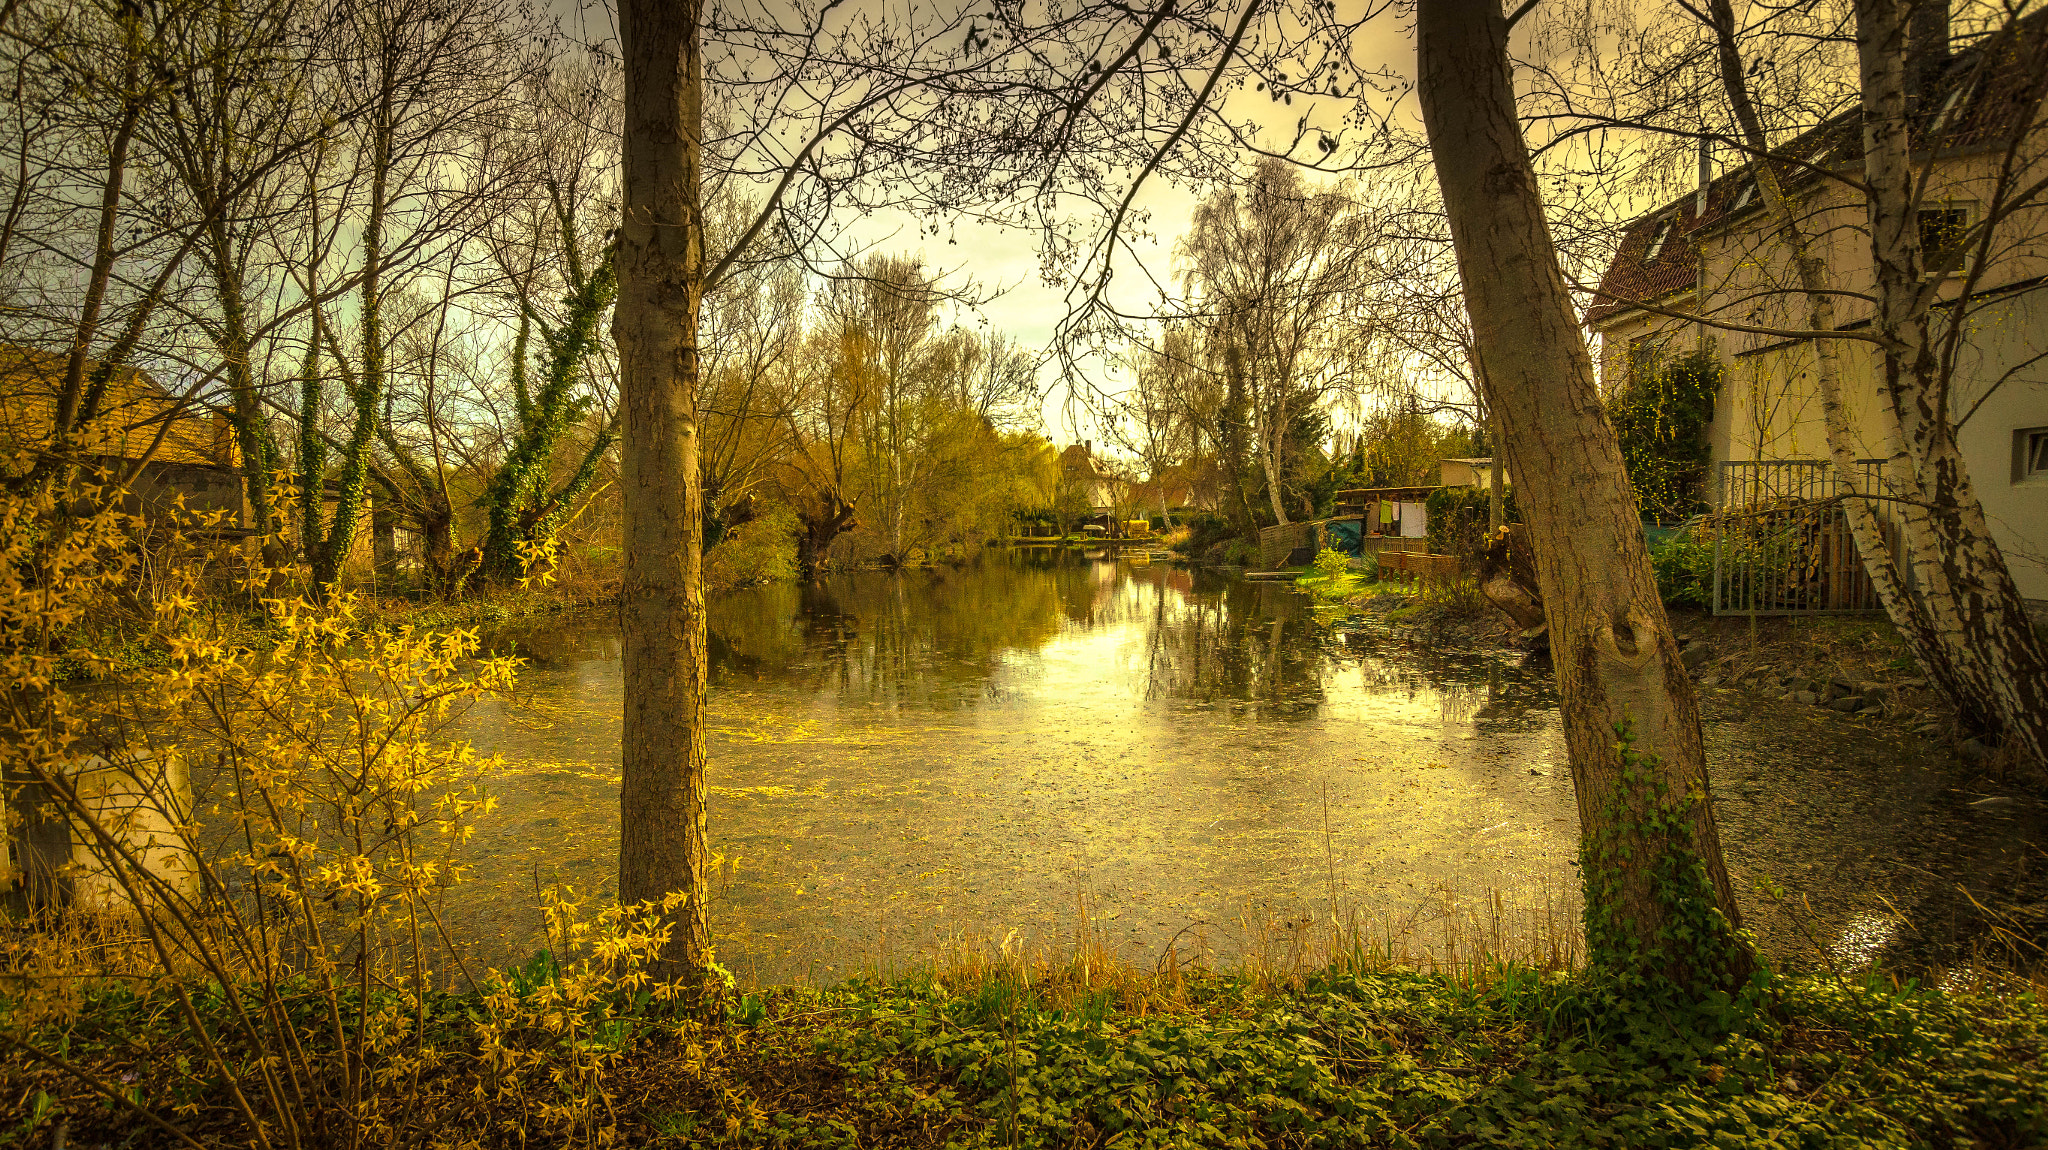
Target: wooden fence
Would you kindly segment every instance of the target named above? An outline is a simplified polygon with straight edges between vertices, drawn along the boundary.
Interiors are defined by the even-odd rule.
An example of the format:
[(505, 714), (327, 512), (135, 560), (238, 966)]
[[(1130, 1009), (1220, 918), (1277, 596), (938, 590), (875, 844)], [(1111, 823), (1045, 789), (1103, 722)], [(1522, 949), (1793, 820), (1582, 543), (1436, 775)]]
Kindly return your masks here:
[(1397, 579), (1405, 581), (1445, 581), (1457, 579), (1463, 574), (1463, 562), (1455, 556), (1429, 554), (1422, 551), (1390, 550), (1381, 551), (1377, 558), (1380, 579)]

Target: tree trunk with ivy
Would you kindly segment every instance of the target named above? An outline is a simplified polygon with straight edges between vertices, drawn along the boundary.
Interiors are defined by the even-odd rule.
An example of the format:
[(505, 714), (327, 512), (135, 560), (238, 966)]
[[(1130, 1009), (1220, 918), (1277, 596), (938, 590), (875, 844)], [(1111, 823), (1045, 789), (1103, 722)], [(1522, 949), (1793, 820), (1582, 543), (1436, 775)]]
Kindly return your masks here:
[(1588, 354), (1561, 277), (1514, 105), (1505, 18), (1496, 0), (1423, 0), (1418, 9), (1419, 93), (1489, 393), (1517, 468), (1517, 504), (1532, 537), (1578, 805), (1589, 952), (1596, 963), (1625, 975), (1668, 981), (1694, 992), (1734, 988), (1747, 980), (1754, 966), (1719, 846), (1695, 701), (1651, 573), (1644, 538), (1613, 434), (1604, 417)]
[[(519, 427), (509, 451), (487, 485), (483, 500), (490, 519), (482, 545), (481, 575), (489, 582), (503, 584), (521, 579), (534, 556), (533, 549), (548, 542), (595, 480), (602, 459), (616, 438), (610, 423), (597, 435), (563, 488), (553, 490), (551, 466), (567, 426), (588, 414), (591, 401), (578, 390), (584, 363), (597, 347), (600, 322), (618, 294), (615, 249), (607, 248), (596, 267), (586, 271), (576, 253), (573, 220), (563, 221), (569, 291), (567, 317), (559, 327), (543, 324), (530, 311), (523, 317), (514, 346), (513, 381)], [(541, 376), (538, 388), (529, 387), (527, 361), (534, 326), (539, 326)]]

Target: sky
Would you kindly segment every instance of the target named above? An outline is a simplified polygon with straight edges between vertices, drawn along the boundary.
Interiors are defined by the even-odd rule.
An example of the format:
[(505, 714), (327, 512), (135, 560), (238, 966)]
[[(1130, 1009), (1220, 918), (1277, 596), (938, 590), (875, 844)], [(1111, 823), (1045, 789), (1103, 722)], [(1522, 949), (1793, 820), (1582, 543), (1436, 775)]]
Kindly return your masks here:
[[(840, 248), (922, 252), (929, 266), (952, 270), (983, 287), (1004, 289), (980, 305), (976, 314), (956, 309), (957, 321), (971, 326), (980, 322), (1015, 336), (1033, 351), (1046, 351), (1068, 310), (1067, 288), (1044, 282), (1036, 233), (961, 220), (943, 237), (920, 236), (916, 221), (905, 215), (882, 212), (842, 222)], [(1304, 96), (1285, 106), (1257, 92), (1239, 91), (1224, 97), (1221, 113), (1267, 147), (1292, 135), (1298, 119), (1331, 128), (1353, 108), (1349, 98)], [(1173, 184), (1156, 175), (1144, 184), (1133, 206), (1149, 213), (1149, 234), (1134, 243), (1152, 278), (1170, 281), (1176, 247), (1203, 190)], [(1048, 355), (1040, 370), (1042, 432), (1059, 443), (1105, 438), (1086, 404), (1075, 402), (1056, 362)], [(1412, 19), (1390, 11), (1372, 20), (1350, 46), (1353, 62), (1368, 67), (1388, 66), (1405, 75), (1413, 72)], [(590, 41), (607, 37), (617, 25), (607, 0), (549, 0), (570, 33)], [(1142, 310), (1157, 296), (1144, 288), (1149, 279), (1124, 256), (1119, 259), (1112, 282), (1113, 301), (1126, 310)], [(907, 0), (844, 0), (834, 11), (880, 20), (889, 19)], [(1115, 391), (1126, 385), (1107, 363), (1095, 358), (1080, 365), (1095, 386)], [(1365, 10), (1366, 0), (1338, 0), (1338, 16), (1353, 19)], [(1398, 106), (1406, 125), (1420, 131), (1411, 93)], [(938, 0), (940, 6), (986, 5), (986, 0)], [(747, 0), (747, 9), (758, 12), (764, 0)], [(927, 11), (932, 0), (918, 0)]]

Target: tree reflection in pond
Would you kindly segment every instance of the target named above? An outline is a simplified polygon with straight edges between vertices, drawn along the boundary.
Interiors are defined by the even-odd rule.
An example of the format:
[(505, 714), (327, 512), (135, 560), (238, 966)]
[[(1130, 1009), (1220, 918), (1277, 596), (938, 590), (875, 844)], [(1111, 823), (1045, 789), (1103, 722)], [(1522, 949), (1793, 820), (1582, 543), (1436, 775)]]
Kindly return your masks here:
[[(1535, 899), (1574, 888), (1575, 812), (1546, 666), (1523, 669), (1514, 651), (1432, 643), (1364, 620), (1320, 619), (1292, 587), (1051, 549), (989, 552), (959, 567), (834, 575), (812, 586), (772, 585), (725, 594), (712, 604), (712, 842), (730, 861), (713, 914), (723, 961), (744, 979), (825, 979), (909, 962), (950, 940), (1001, 938), (1012, 929), (1051, 942), (1074, 928), (1080, 898), (1124, 957), (1146, 962), (1193, 923), (1220, 960), (1231, 957), (1243, 916), (1326, 914), (1332, 890), (1343, 907), (1399, 916), (1443, 889)], [(516, 764), (476, 845), (479, 881), (451, 909), (457, 926), (493, 961), (534, 946), (533, 881), (560, 878), (588, 892), (607, 891), (616, 854), (619, 664), (612, 624), (595, 618), (497, 636), (531, 659), (519, 705), (480, 707), (466, 718), (470, 739)], [(1845, 723), (1814, 740), (1751, 703), (1732, 709), (1708, 697), (1708, 732), (1734, 869), (1808, 883), (1822, 930), (1901, 892), (1897, 880), (1946, 866), (1936, 850), (1905, 860), (1957, 817), (1917, 764)], [(1800, 936), (1766, 906), (1755, 919), (1767, 942)]]

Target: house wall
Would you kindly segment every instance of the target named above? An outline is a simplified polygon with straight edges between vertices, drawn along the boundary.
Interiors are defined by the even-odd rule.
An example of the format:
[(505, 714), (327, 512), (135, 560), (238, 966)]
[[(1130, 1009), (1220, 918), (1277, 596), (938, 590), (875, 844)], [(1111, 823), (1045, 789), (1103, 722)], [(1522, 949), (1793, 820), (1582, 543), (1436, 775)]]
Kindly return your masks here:
[[(2048, 353), (2048, 285), (1970, 305), (1949, 402), (1971, 479), (2021, 593), (2029, 599), (2048, 600), (2048, 481), (2013, 480), (2014, 431), (2048, 425), (2048, 360), (2029, 362)], [(1713, 460), (1818, 459), (1829, 456), (1815, 345), (1775, 335), (1719, 329), (1677, 318), (1630, 310), (1599, 324), (1602, 387), (1613, 389), (1627, 374), (1631, 342), (1646, 335), (1660, 336), (1675, 354), (1711, 345), (1727, 371), (1708, 434)], [(1700, 232), (1700, 275), (1693, 294), (1658, 302), (1688, 311), (1697, 297), (1708, 312), (1737, 323), (1799, 331), (1811, 325), (1789, 258), (1759, 209)], [(1846, 189), (1833, 185), (1809, 192), (1800, 213), (1833, 283), (1849, 292), (1869, 292), (1874, 276), (1862, 200)], [(1842, 358), (1843, 404), (1859, 458), (1884, 456), (1887, 423), (1877, 348), (1867, 340), (1844, 339), (1835, 344)], [(1994, 233), (1977, 290), (2048, 277), (2048, 211), (2018, 214)], [(1923, 203), (1982, 205), (1994, 190), (1996, 154), (1982, 153), (1937, 161)], [(1868, 325), (1873, 302), (1846, 293), (1836, 298), (1836, 322), (1845, 329)], [(1937, 299), (1955, 300), (1966, 282), (1960, 274), (1930, 280)]]
[[(2048, 479), (2015, 480), (2013, 434), (2017, 429), (2048, 426), (2048, 360), (2027, 362), (2048, 353), (2048, 286), (1976, 310), (1968, 319), (1972, 329), (1957, 365), (1958, 391), (1953, 407), (1960, 408), (1958, 442), (1991, 528), (2023, 597), (2048, 601)], [(2004, 383), (1991, 387), (2003, 375)]]

